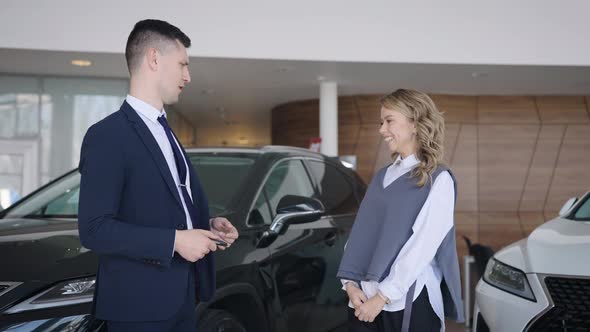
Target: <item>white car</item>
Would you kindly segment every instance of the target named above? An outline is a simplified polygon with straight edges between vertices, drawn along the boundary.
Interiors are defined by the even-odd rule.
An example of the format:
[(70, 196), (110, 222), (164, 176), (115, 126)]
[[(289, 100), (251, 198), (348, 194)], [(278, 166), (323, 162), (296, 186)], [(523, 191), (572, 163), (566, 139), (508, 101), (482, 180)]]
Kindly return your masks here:
[(474, 321), (473, 332), (558, 331), (590, 331), (590, 191), (578, 200), (572, 197), (562, 208), (558, 217), (539, 226), (526, 238), (510, 245), (497, 252), (488, 262), (485, 273), (477, 285), (475, 292)]

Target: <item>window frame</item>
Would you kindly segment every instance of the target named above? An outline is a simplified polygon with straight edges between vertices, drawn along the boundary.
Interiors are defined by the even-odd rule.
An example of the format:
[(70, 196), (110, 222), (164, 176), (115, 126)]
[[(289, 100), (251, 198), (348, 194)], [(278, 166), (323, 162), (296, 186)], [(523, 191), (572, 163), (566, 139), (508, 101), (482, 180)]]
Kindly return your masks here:
[[(316, 158), (306, 157), (304, 162), (308, 170), (308, 173), (314, 182), (314, 186), (316, 190), (316, 198), (320, 199), (321, 195), (320, 187), (321, 185), (319, 179), (317, 179), (311, 170), (310, 161), (317, 162), (332, 166), (335, 170), (341, 174), (348, 182), (350, 186), (351, 191), (357, 202), (359, 209), (363, 197), (358, 197), (358, 193), (357, 182), (354, 178), (347, 174), (343, 171), (334, 163), (324, 159)], [(356, 214), (354, 213), (343, 213), (339, 214), (327, 214), (333, 216), (348, 216)], [(323, 201), (322, 204), (325, 205)]]
[(268, 196), (264, 190), (265, 185), (268, 179), (272, 173), (281, 163), (296, 160), (300, 161), (307, 175), (308, 180), (314, 192), (314, 197), (317, 197), (318, 193), (318, 189), (314, 178), (311, 174), (308, 166), (305, 161), (306, 158), (299, 156), (292, 156), (279, 159), (273, 162), (272, 166), (268, 170), (265, 174), (252, 200), (246, 217), (245, 223), (246, 229), (254, 229), (267, 226), (268, 228), (269, 224), (257, 225), (251, 225), (249, 222), (251, 214), (260, 195), (262, 193), (267, 206), (270, 211), (270, 215), (274, 218), (275, 213), (272, 209), (268, 200)]
[(4, 210), (0, 211), (0, 220), (6, 217), (8, 213), (9, 213), (17, 207), (20, 206), (51, 186), (63, 180), (63, 179), (73, 175), (79, 172), (79, 170), (77, 167), (61, 175), (50, 181), (46, 184), (38, 188), (27, 195), (26, 195), (10, 206)]
[(586, 204), (590, 204), (590, 192), (587, 192), (583, 197), (576, 202), (574, 209), (573, 208), (571, 212), (566, 218), (571, 220), (574, 221), (582, 222), (586, 222), (590, 221), (590, 217), (586, 218), (576, 218), (576, 215), (578, 211), (582, 206)]

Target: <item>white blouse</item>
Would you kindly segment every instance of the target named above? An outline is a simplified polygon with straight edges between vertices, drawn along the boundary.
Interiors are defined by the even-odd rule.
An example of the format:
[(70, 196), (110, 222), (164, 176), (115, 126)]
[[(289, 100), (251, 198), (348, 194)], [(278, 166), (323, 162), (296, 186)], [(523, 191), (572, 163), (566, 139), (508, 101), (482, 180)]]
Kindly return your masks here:
[[(429, 194), (412, 227), (413, 234), (403, 247), (391, 267), (389, 275), (382, 282), (372, 281), (362, 281), (360, 287), (368, 298), (375, 296), (379, 291), (389, 299), (390, 303), (385, 305), (383, 310), (390, 312), (403, 310), (405, 306), (406, 293), (415, 281), (416, 285), (414, 296), (414, 302), (425, 286), (428, 291), (429, 301), (434, 311), (441, 320), (441, 331), (445, 331), (444, 322), (444, 310), (441, 289), (442, 273), (434, 257), (440, 245), (453, 226), (455, 198), (455, 193), (453, 180), (449, 173), (445, 171), (439, 174), (434, 183)], [(385, 188), (398, 178), (413, 169), (419, 162), (415, 156), (411, 155), (404, 159), (398, 158), (387, 170), (382, 183)], [(344, 284), (349, 280), (342, 280), (344, 289)], [(349, 307), (353, 307), (349, 301)]]

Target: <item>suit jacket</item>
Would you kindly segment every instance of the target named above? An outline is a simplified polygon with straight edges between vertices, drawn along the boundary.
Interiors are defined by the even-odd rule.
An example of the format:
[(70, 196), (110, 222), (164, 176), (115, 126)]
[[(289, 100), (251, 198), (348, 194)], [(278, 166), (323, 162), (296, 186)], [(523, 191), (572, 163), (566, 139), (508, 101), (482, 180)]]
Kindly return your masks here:
[[(119, 110), (89, 128), (83, 140), (79, 168), (81, 175), (79, 210), (79, 232), (82, 245), (96, 252), (99, 262), (95, 295), (95, 315), (101, 319), (117, 321), (151, 321), (168, 319), (178, 311), (187, 298), (189, 269), (196, 268), (196, 282), (197, 300), (208, 301), (215, 291), (215, 274), (213, 257), (210, 253), (194, 265), (173, 252), (175, 229), (186, 229), (186, 219), (178, 191), (164, 157), (155, 139), (143, 121), (132, 107), (125, 101)], [(194, 228), (209, 229), (208, 203), (197, 176), (183, 149), (190, 173), (192, 197), (199, 220), (193, 220)]]

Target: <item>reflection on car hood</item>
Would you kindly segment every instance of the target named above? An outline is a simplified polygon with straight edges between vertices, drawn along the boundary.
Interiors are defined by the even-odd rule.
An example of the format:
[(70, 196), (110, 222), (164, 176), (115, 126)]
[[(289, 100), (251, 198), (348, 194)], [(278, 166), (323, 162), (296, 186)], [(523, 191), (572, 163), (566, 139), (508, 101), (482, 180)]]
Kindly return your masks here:
[(0, 219), (0, 281), (21, 281), (38, 280), (49, 281), (66, 279), (88, 274), (94, 274), (96, 269), (96, 256), (81, 246), (78, 235), (77, 222), (74, 220), (24, 219)]
[(590, 260), (589, 256), (590, 250), (590, 222), (574, 221), (560, 218), (556, 218), (540, 226), (531, 233), (528, 238), (515, 243), (507, 247), (496, 254), (496, 258), (510, 265), (517, 267), (527, 273), (534, 273), (590, 276)]

